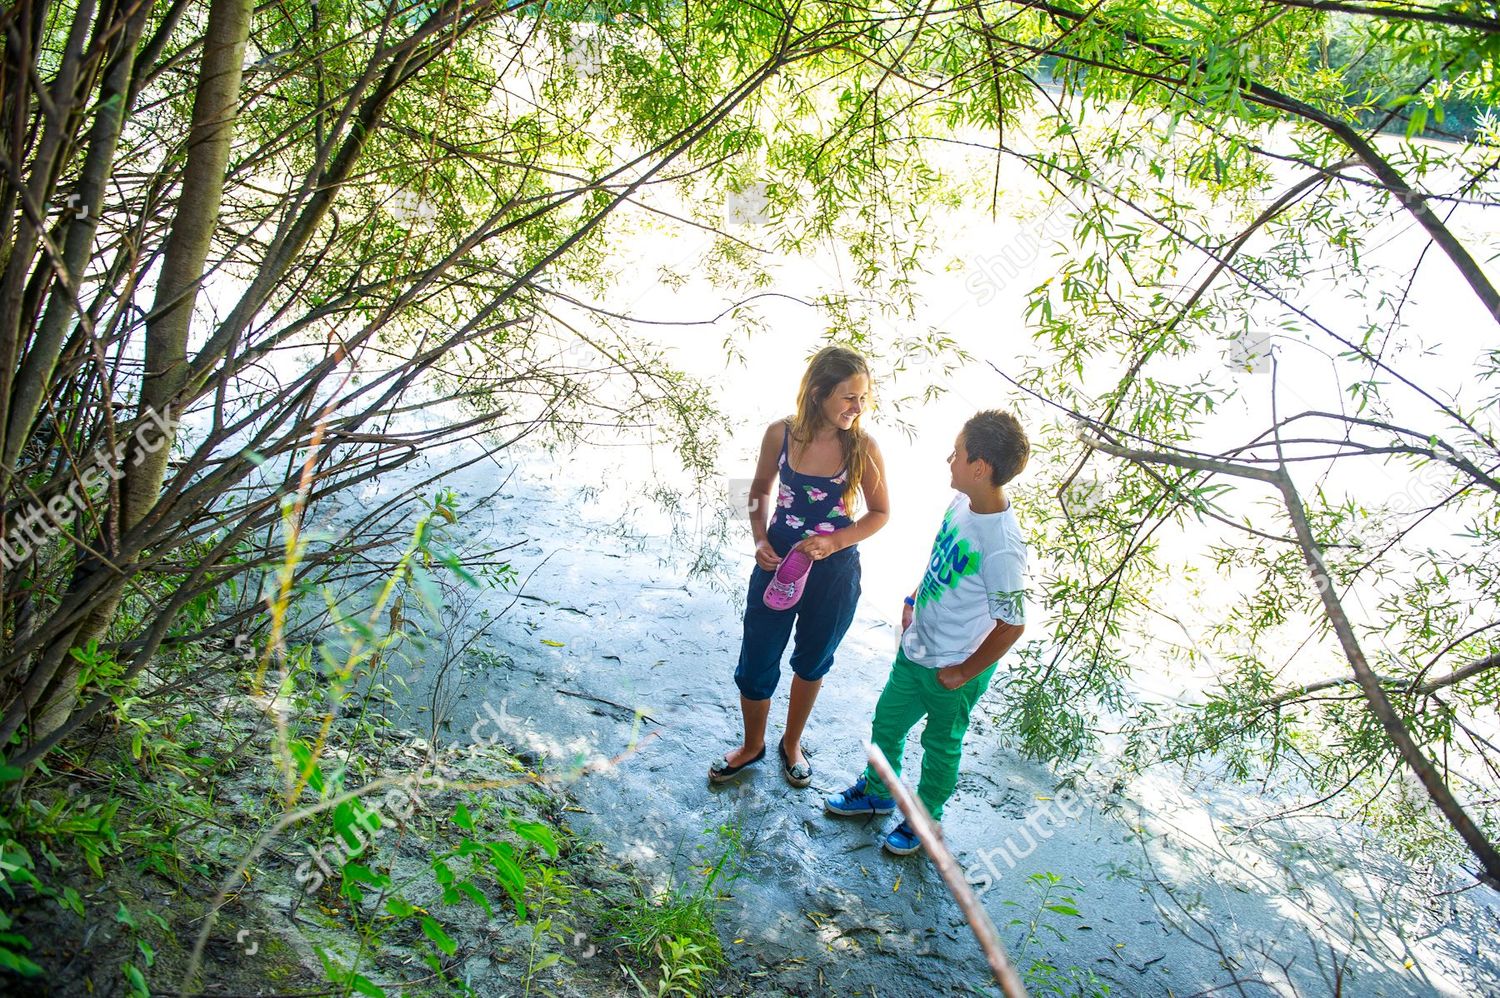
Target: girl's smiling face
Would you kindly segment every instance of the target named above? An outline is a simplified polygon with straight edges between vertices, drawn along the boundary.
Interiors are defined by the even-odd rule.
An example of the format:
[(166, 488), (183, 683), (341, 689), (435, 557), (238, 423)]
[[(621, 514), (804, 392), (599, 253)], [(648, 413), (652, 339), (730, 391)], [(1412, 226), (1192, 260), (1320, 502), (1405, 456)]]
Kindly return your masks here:
[(868, 399), (870, 384), (870, 379), (864, 373), (855, 374), (836, 385), (821, 405), (821, 413), (826, 423), (839, 430), (850, 430), (864, 409)]

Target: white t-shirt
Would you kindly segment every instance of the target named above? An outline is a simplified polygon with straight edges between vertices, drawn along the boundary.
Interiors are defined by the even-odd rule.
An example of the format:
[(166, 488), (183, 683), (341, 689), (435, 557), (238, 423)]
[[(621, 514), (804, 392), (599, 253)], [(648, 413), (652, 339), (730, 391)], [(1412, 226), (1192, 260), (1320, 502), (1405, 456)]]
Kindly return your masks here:
[(959, 492), (947, 510), (931, 552), (929, 564), (916, 595), (913, 623), (902, 636), (902, 649), (908, 660), (931, 669), (960, 664), (978, 648), (997, 620), (1016, 625), (1024, 624), (1024, 572), (1027, 549), (1012, 508), (989, 514), (973, 513), (967, 496)]

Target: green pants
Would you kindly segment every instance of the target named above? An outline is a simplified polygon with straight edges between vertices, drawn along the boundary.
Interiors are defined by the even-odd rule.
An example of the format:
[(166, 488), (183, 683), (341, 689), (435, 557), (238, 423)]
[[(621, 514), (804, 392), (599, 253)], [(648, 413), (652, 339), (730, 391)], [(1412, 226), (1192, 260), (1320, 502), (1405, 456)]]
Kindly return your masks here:
[[(926, 715), (928, 721), (920, 740), (923, 752), (917, 796), (935, 819), (941, 819), (944, 805), (956, 788), (963, 739), (968, 729), (970, 713), (991, 680), (996, 666), (992, 665), (958, 690), (947, 690), (937, 681), (937, 670), (915, 664), (899, 652), (877, 704), (872, 725), (872, 741), (880, 748), (899, 777), (906, 737), (911, 728)], [(869, 795), (891, 797), (890, 791), (869, 766), (865, 772)]]

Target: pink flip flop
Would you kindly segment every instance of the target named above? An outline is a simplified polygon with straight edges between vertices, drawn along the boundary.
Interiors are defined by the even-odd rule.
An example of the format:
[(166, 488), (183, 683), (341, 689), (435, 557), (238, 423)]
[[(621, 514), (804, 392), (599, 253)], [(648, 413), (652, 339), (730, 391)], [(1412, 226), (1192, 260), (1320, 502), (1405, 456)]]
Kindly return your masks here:
[(803, 592), (807, 576), (814, 560), (799, 549), (793, 549), (780, 563), (773, 579), (767, 584), (763, 598), (766, 605), (773, 610), (788, 610), (797, 604)]

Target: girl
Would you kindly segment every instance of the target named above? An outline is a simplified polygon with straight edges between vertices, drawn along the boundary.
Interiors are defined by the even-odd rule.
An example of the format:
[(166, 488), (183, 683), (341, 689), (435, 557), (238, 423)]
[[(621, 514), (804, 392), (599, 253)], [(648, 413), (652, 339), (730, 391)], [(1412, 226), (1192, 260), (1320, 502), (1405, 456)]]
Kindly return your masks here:
[[(881, 528), (888, 519), (887, 487), (879, 449), (858, 425), (872, 382), (865, 360), (851, 349), (829, 346), (815, 354), (802, 379), (794, 416), (774, 423), (766, 430), (749, 496), (749, 517), (756, 548), (745, 613), (742, 646), (735, 679), (741, 694), (744, 742), (711, 765), (708, 778), (715, 783), (727, 781), (763, 758), (770, 701), (779, 681), (781, 656), (796, 623), (796, 640), (790, 662), (794, 674), (784, 734), (777, 745), (785, 777), (793, 786), (806, 787), (813, 776), (801, 746), (801, 734), (838, 645), (852, 621), (860, 589), (860, 566), (856, 544)], [(763, 597), (781, 561), (795, 547), (814, 560), (799, 601), (789, 610), (770, 610)], [(851, 515), (860, 494), (866, 511), (856, 522)], [(773, 480), (780, 478), (775, 501), (771, 503)]]

